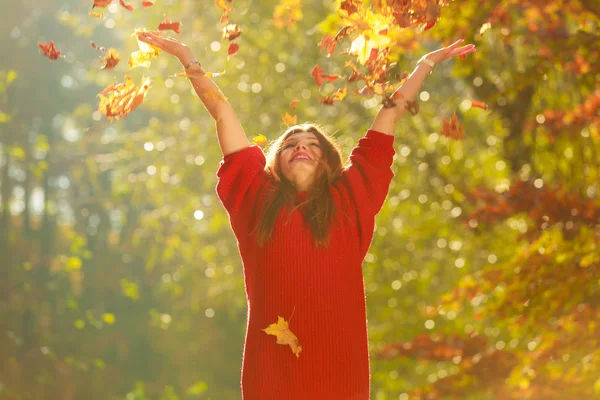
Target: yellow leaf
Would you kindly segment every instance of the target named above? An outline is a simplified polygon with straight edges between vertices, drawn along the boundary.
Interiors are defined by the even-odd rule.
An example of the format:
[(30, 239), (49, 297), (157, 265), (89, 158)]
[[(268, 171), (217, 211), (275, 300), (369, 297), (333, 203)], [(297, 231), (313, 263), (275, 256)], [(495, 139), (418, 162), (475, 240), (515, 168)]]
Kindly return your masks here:
[(253, 144), (257, 146), (261, 146), (265, 144), (267, 142), (267, 138), (264, 135), (260, 134), (260, 135), (253, 137), (252, 140)]
[(480, 28), (479, 34), (481, 35), (491, 28), (491, 23), (489, 22), (485, 22)]
[(278, 316), (278, 320), (277, 323), (270, 324), (267, 328), (262, 330), (266, 332), (267, 334), (276, 336), (277, 339), (276, 344), (289, 345), (293, 353), (298, 357), (302, 349), (302, 346), (298, 344), (298, 339), (290, 329), (289, 330), (288, 324), (283, 317)]
[(114, 314), (109, 313), (104, 313), (103, 316), (104, 323), (105, 322), (110, 325), (114, 324), (115, 320), (116, 320)]
[(129, 65), (130, 69), (140, 66), (142, 67), (149, 68), (151, 59), (157, 57), (160, 52), (160, 49), (139, 40), (138, 35), (146, 30), (137, 28), (132, 36), (136, 37), (139, 49), (138, 51), (132, 53), (129, 60)]
[(83, 320), (79, 319), (77, 320), (76, 320), (74, 324), (76, 328), (80, 330), (84, 328), (86, 324), (85, 323)]
[(297, 122), (297, 115), (295, 115), (293, 116), (286, 112), (282, 117), (284, 123), (289, 126), (290, 125), (295, 125)]

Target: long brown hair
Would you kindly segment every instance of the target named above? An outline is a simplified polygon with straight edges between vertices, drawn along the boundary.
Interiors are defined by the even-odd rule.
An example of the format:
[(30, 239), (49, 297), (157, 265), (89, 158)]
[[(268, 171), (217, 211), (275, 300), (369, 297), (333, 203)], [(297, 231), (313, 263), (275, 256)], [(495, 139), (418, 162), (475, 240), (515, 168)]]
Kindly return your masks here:
[[(306, 123), (289, 127), (276, 141), (272, 143), (267, 154), (265, 170), (275, 183), (267, 195), (263, 204), (257, 226), (258, 232), (257, 237), (259, 246), (262, 247), (271, 238), (276, 220), (281, 210), (286, 204), (290, 206), (290, 213), (288, 217), (297, 209), (305, 205), (303, 216), (309, 224), (317, 246), (327, 247), (330, 225), (337, 215), (336, 210), (329, 188), (341, 175), (343, 168), (340, 149), (333, 139), (318, 125), (310, 123)], [(283, 148), (284, 141), (291, 135), (299, 132), (309, 132), (314, 134), (318, 139), (322, 152), (322, 156), (319, 162), (314, 182), (307, 192), (306, 199), (295, 205), (297, 192), (294, 186), (283, 176), (279, 163), (279, 155)]]

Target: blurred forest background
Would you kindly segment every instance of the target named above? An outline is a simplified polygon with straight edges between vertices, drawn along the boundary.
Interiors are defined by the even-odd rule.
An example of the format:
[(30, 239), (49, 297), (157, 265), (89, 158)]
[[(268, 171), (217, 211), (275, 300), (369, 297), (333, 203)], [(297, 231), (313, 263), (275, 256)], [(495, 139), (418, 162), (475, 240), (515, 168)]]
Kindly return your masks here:
[[(221, 156), (212, 119), (195, 96), (177, 61), (163, 52), (148, 68), (128, 69), (127, 57), (138, 48), (132, 34), (135, 28), (155, 29), (164, 16), (182, 23), (182, 34), (169, 33), (190, 46), (207, 71), (226, 73), (214, 79), (236, 110), (249, 138), (262, 134), (272, 141), (286, 126), (281, 116), (287, 112), (302, 121), (316, 121), (335, 134), (346, 156), (369, 127), (382, 98), (351, 93), (362, 85), (348, 83), (349, 96), (328, 106), (318, 100), (341, 86), (338, 80), (317, 87), (310, 72), (317, 63), (328, 73), (349, 75), (345, 63), (358, 57), (342, 52), (351, 46), (351, 37), (342, 38), (331, 58), (318, 46), (325, 34), (333, 35), (343, 27), (340, 12), (358, 3), (377, 11), (381, 1), (287, 0), (232, 0), (229, 21), (240, 26), (239, 53), (229, 57), (221, 35), (223, 10), (212, 0), (156, 0), (153, 7), (141, 8), (140, 1), (132, 0), (133, 12), (113, 2), (99, 19), (89, 15), (92, 0), (2, 1), (0, 76), (0, 399), (128, 399), (238, 399), (246, 310), (241, 263), (227, 217), (215, 194), (216, 172)], [(394, 178), (387, 201), (378, 217), (373, 243), (364, 265), (369, 322), (373, 399), (542, 399), (600, 399), (600, 6), (595, 0), (413, 1), (388, 3), (414, 3), (404, 16), (425, 8), (427, 23), (388, 29), (390, 56), (399, 72), (410, 72), (421, 55), (461, 38), (477, 46), (477, 53), (438, 66), (418, 95), (419, 114), (406, 114), (396, 128)], [(122, 82), (126, 73), (138, 83), (144, 75), (153, 81), (143, 104), (123, 120), (107, 124), (98, 111), (98, 93), (112, 82)], [(89, 42), (118, 49), (123, 60), (113, 70), (101, 70), (100, 54)], [(455, 141), (442, 134), (442, 123), (456, 113), (467, 137)], [(52, 62), (40, 54), (37, 43), (53, 41), (64, 56)]]

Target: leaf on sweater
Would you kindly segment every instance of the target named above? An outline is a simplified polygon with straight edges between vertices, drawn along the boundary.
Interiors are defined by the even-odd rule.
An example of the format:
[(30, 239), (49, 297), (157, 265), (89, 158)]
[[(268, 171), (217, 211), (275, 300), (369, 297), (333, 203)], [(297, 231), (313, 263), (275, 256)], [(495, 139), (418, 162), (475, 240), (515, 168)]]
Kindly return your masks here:
[(268, 334), (276, 336), (277, 339), (276, 344), (289, 345), (293, 353), (298, 357), (302, 349), (302, 346), (298, 344), (298, 339), (293, 332), (289, 329), (288, 322), (282, 317), (278, 316), (278, 320), (277, 323), (270, 324), (266, 329), (261, 329)]

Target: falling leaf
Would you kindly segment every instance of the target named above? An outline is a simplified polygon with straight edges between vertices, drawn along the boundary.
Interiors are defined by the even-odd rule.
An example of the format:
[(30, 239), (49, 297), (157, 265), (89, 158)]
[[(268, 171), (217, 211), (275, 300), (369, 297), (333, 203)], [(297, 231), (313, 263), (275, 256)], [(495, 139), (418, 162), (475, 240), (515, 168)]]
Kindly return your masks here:
[(272, 22), (275, 27), (279, 29), (286, 27), (288, 28), (292, 26), (298, 21), (303, 19), (302, 4), (301, 0), (280, 0), (280, 3), (276, 6), (273, 14), (273, 18)]
[(149, 78), (143, 78), (139, 86), (136, 86), (132, 78), (126, 75), (124, 83), (113, 83), (103, 90), (98, 96), (100, 98), (99, 102), (98, 111), (103, 115), (107, 117), (110, 121), (122, 119), (136, 108), (143, 103), (145, 97), (150, 87), (151, 82)]
[(230, 6), (226, 4), (225, 0), (216, 0), (215, 2), (218, 7), (222, 10), (223, 10), (223, 14), (220, 20), (221, 23), (227, 24), (228, 22), (228, 13), (233, 11), (234, 9)]
[(170, 30), (174, 31), (176, 33), (180, 34), (181, 32), (180, 25), (182, 24), (179, 22), (174, 22), (169, 20), (165, 17), (161, 23), (158, 26), (159, 31)]
[(41, 50), (43, 55), (53, 61), (59, 58), (61, 53), (61, 52), (56, 50), (54, 42), (52, 40), (47, 44), (43, 44), (45, 43), (38, 42), (39, 49)]
[(103, 60), (106, 64), (100, 69), (103, 70), (109, 70), (114, 68), (120, 61), (120, 56), (116, 49), (112, 48), (109, 48), (105, 55), (105, 56)]
[(119, 0), (119, 4), (123, 7), (130, 11), (133, 11), (134, 9), (134, 7), (130, 5), (125, 4), (123, 0)]
[(236, 54), (239, 50), (239, 45), (236, 43), (230, 43), (229, 47), (228, 48), (228, 55), (231, 56)]
[(487, 110), (488, 106), (485, 102), (473, 100), (471, 100), (472, 106), (473, 107), (481, 108), (482, 109)]
[(92, 8), (98, 7), (100, 8), (104, 8), (108, 6), (112, 1), (113, 0), (94, 0)]
[(441, 134), (452, 139), (457, 140), (461, 140), (465, 138), (463, 126), (459, 123), (455, 112), (449, 121), (442, 119), (442, 129)]
[(284, 123), (289, 126), (297, 124), (297, 115), (295, 115), (293, 116), (286, 112), (282, 117)]
[(485, 22), (481, 27), (479, 31), (479, 34), (482, 35), (488, 30), (491, 28), (491, 23), (489, 22)]
[(141, 3), (143, 7), (150, 7), (154, 5), (155, 4), (151, 1), (150, 1), (144, 0), (146, 1), (142, 1), (142, 3)]
[(293, 109), (295, 109), (296, 105), (301, 101), (298, 99), (294, 99), (290, 104), (290, 108)]
[(157, 57), (160, 52), (160, 49), (139, 40), (138, 35), (146, 30), (137, 28), (132, 36), (136, 37), (139, 49), (138, 51), (134, 52), (130, 55), (129, 64), (130, 69), (140, 66), (141, 67), (149, 68), (151, 59)]
[(96, 18), (104, 18), (104, 14), (103, 13), (89, 12), (88, 15)]
[(264, 135), (260, 134), (260, 135), (253, 137), (252, 140), (253, 144), (257, 146), (261, 146), (267, 143), (267, 139)]
[(333, 105), (334, 100), (335, 101), (340, 101), (344, 99), (346, 97), (347, 93), (347, 87), (342, 88), (344, 89), (339, 89), (332, 95), (331, 96), (319, 99), (319, 102), (326, 105)]
[(235, 39), (241, 35), (241, 31), (239, 26), (236, 24), (228, 24), (223, 28), (222, 33), (222, 39), (227, 39), (231, 41)]
[(288, 324), (283, 317), (278, 316), (278, 320), (277, 323), (270, 324), (266, 329), (261, 329), (269, 335), (273, 335), (277, 337), (276, 344), (289, 345), (293, 353), (298, 357), (302, 349), (302, 346), (298, 344), (298, 339), (295, 335), (289, 328)]
[(99, 46), (92, 41), (90, 43), (92, 48), (93, 48), (101, 52), (105, 52), (107, 50), (104, 47), (100, 46)]

